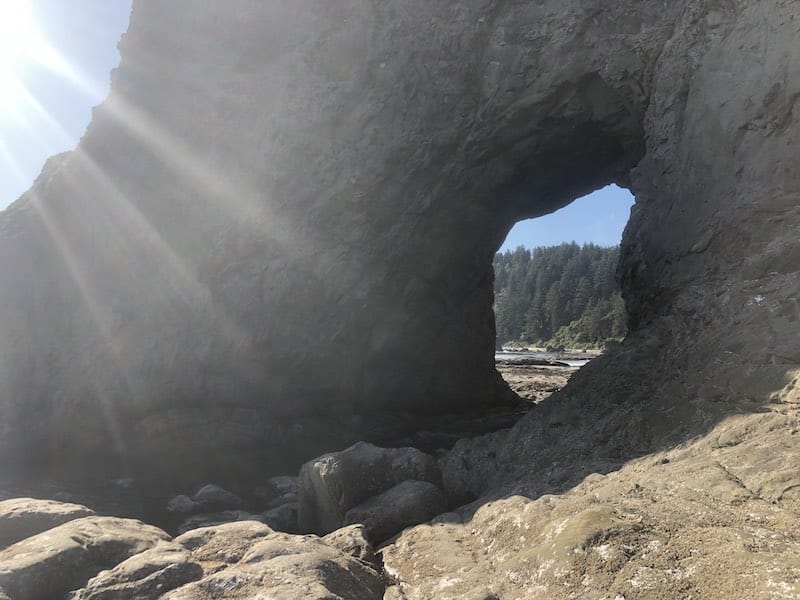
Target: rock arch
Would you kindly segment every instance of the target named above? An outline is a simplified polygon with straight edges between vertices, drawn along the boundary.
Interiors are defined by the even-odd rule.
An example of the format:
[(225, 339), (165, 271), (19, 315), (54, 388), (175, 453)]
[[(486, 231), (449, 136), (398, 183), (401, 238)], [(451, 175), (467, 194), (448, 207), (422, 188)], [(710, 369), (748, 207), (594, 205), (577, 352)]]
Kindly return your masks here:
[(798, 182), (792, 144), (798, 133), (793, 111), (800, 87), (789, 4), (768, 12), (746, 2), (645, 2), (464, 0), (445, 4), (416, 0), (401, 3), (237, 0), (220, 5), (180, 0), (164, 4), (135, 1), (130, 28), (121, 43), (122, 64), (77, 151), (51, 159), (32, 189), (0, 217), (0, 399), (0, 447), (5, 457), (71, 461), (107, 448), (124, 458), (171, 457), (178, 464), (240, 444), (272, 448), (381, 435), (395, 426), (386, 414), (445, 411), (490, 404), (497, 396), (491, 308), (491, 256), (515, 221), (548, 212), (601, 185), (618, 181), (634, 190), (638, 203), (625, 235), (620, 273), (634, 331), (626, 345), (572, 387), (613, 398), (680, 403), (680, 420), (662, 421), (644, 436), (652, 444), (658, 431), (696, 427), (715, 412), (706, 398), (765, 398), (796, 365), (796, 240)]

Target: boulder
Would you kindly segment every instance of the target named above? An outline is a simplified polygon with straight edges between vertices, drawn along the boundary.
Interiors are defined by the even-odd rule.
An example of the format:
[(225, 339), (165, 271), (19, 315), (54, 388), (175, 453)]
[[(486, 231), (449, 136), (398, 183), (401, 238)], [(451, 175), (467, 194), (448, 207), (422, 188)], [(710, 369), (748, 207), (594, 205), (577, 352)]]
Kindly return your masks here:
[(163, 595), (163, 600), (208, 600), (222, 598), (279, 598), (283, 600), (305, 600), (316, 598), (351, 600), (382, 600), (384, 591), (384, 585), (380, 574), (360, 561), (327, 544), (316, 536), (297, 536), (281, 533), (272, 533), (253, 545), (236, 564), (208, 575), (200, 580)]
[(178, 533), (182, 534), (195, 529), (204, 528), (240, 521), (264, 521), (263, 517), (260, 515), (238, 510), (231, 510), (214, 513), (205, 513), (192, 515), (184, 520), (178, 527)]
[(313, 536), (298, 536), (274, 531), (266, 525), (255, 522), (239, 522), (194, 530), (171, 541), (164, 532), (138, 522), (104, 517), (89, 517), (73, 521), (28, 539), (0, 552), (0, 599), (27, 600), (155, 600), (160, 598), (201, 600), (205, 598), (246, 599), (260, 597), (288, 599), (325, 598), (348, 600), (377, 600), (383, 597), (384, 585), (380, 571), (364, 561), (374, 561), (374, 554), (361, 526), (352, 526), (323, 539)]
[(370, 540), (377, 543), (385, 540), (407, 527), (428, 521), (447, 510), (447, 501), (441, 490), (431, 482), (408, 480), (382, 493), (347, 511), (344, 520), (345, 524), (363, 524)]
[(93, 516), (74, 520), (19, 542), (0, 552), (0, 586), (13, 600), (50, 600), (64, 596), (69, 591), (79, 589), (102, 570), (112, 568), (129, 557), (144, 551), (163, 541), (168, 541), (171, 537), (159, 529), (133, 520)]
[(459, 440), (452, 449), (439, 458), (438, 462), (442, 475), (442, 486), (449, 499), (455, 505), (466, 503), (473, 500), (490, 488), (495, 478), (503, 474), (498, 470), (497, 449), (498, 443), (505, 438), (507, 431), (498, 431), (474, 438)]
[[(254, 494), (262, 503), (264, 510), (268, 512), (278, 509), (288, 504), (294, 504), (295, 508), (298, 503), (298, 497), (299, 477), (295, 476), (279, 476), (269, 479), (265, 485), (261, 486), (255, 490)], [(283, 531), (290, 531), (282, 527), (276, 527)], [(294, 521), (294, 528), (296, 528), (296, 515)], [(283, 509), (284, 514), (287, 509)]]
[(296, 501), (282, 504), (263, 513), (260, 516), (263, 521), (275, 530), (291, 533), (296, 533), (298, 530), (298, 504)]
[(16, 542), (76, 519), (94, 515), (94, 511), (82, 505), (30, 498), (17, 498), (0, 502), (0, 550)]
[(343, 524), (346, 512), (371, 497), (388, 490), (406, 480), (427, 481), (438, 485), (442, 481), (436, 459), (414, 448), (381, 448), (362, 441), (342, 451), (325, 455), (303, 464), (300, 472), (298, 525), (300, 530), (324, 534), (336, 530)]
[(200, 509), (199, 504), (186, 495), (178, 495), (169, 500), (167, 504), (167, 510), (172, 513), (185, 514), (190, 514), (198, 512)]
[(206, 571), (215, 571), (228, 565), (237, 563), (255, 542), (275, 532), (265, 524), (254, 521), (242, 521), (193, 530), (177, 537), (174, 542), (190, 551), (195, 559), (201, 563)]
[(209, 484), (197, 491), (191, 499), (197, 506), (197, 512), (208, 512), (232, 510), (239, 509), (243, 504), (241, 498), (225, 489), (217, 485)]
[(254, 491), (254, 495), (266, 503), (272, 503), (277, 498), (285, 497), (289, 495), (298, 495), (299, 478), (296, 476), (277, 476), (269, 479), (266, 484), (259, 487)]
[(336, 530), (326, 535), (322, 539), (325, 543), (340, 550), (346, 554), (367, 563), (376, 563), (376, 558), (373, 546), (369, 540), (365, 526), (361, 524), (352, 524)]
[(110, 570), (100, 572), (82, 589), (71, 594), (68, 600), (144, 600), (155, 599), (169, 591), (201, 578), (204, 574), (201, 565), (194, 559), (189, 551), (177, 544), (164, 542), (131, 557)]
[(266, 509), (268, 510), (277, 508), (287, 504), (299, 504), (299, 497), (297, 493), (290, 492), (273, 498), (266, 503)]

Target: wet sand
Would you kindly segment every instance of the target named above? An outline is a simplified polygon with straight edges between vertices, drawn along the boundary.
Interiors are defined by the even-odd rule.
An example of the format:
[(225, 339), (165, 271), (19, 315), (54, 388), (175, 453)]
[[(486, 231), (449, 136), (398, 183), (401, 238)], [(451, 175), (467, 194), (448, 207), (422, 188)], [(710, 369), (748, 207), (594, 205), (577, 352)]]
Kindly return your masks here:
[(496, 368), (514, 392), (522, 398), (535, 404), (540, 402), (556, 391), (564, 387), (569, 379), (580, 367), (576, 366), (544, 365), (537, 365), (525, 364), (521, 361), (501, 359), (496, 361)]

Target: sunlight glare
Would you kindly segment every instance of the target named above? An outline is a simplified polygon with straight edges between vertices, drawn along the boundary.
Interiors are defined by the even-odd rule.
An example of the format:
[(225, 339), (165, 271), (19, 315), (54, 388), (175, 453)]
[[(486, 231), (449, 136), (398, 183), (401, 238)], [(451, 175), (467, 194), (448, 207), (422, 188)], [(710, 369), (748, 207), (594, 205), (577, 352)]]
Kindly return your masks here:
[(0, 0), (0, 109), (7, 110), (16, 108), (22, 99), (23, 87), (19, 80), (17, 70), (23, 68), (23, 64), (34, 51), (39, 37), (35, 27), (28, 0)]
[(0, 0), (0, 70), (12, 70), (17, 63), (24, 59), (32, 53), (39, 42), (39, 37), (29, 2), (25, 0)]
[(25, 86), (22, 82), (24, 71), (36, 65), (68, 77), (72, 75), (71, 70), (62, 58), (45, 40), (39, 28), (29, 0), (0, 0), (0, 108), (7, 110), (15, 109), (26, 100)]

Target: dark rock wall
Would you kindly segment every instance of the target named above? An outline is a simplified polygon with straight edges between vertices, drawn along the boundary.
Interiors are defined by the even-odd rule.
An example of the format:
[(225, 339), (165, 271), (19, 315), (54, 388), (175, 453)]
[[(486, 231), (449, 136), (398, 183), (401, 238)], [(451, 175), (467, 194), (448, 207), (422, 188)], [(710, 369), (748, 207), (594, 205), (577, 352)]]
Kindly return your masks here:
[[(393, 428), (390, 412), (440, 413), (493, 404), (502, 387), (493, 366), (492, 255), (516, 220), (553, 211), (585, 192), (614, 181), (630, 186), (638, 200), (625, 237), (620, 277), (636, 329), (623, 353), (651, 363), (658, 377), (703, 360), (706, 385), (739, 389), (743, 377), (760, 393), (773, 387), (799, 358), (792, 325), (797, 317), (797, 186), (794, 106), (800, 84), (793, 41), (797, 29), (794, 3), (776, 3), (772, 11), (748, 2), (486, 1), (377, 3), (364, 0), (236, 1), (222, 3), (176, 0), (168, 3), (136, 2), (109, 99), (98, 109), (77, 151), (51, 159), (34, 187), (0, 217), (0, 446), (3, 456), (69, 462), (71, 456), (135, 457), (157, 454), (160, 462), (204, 461), (229, 445), (259, 445), (265, 452), (297, 444), (311, 455), (354, 438), (379, 438)], [(607, 394), (624, 389), (632, 361), (608, 357)]]
[[(678, 405), (688, 399), (707, 411), (716, 404), (762, 403), (789, 382), (800, 361), (800, 346), (797, 341), (799, 259), (797, 238), (800, 179), (796, 170), (798, 123), (795, 107), (800, 91), (797, 48), (790, 41), (798, 32), (797, 4), (780, 2), (769, 8), (750, 1), (693, 5), (682, 14), (671, 41), (661, 55), (646, 122), (648, 153), (631, 174), (637, 204), (623, 240), (622, 280), (629, 311), (640, 330), (632, 342), (646, 347), (658, 338), (664, 375), (653, 380), (664, 398)], [(677, 386), (663, 395), (666, 380)]]

